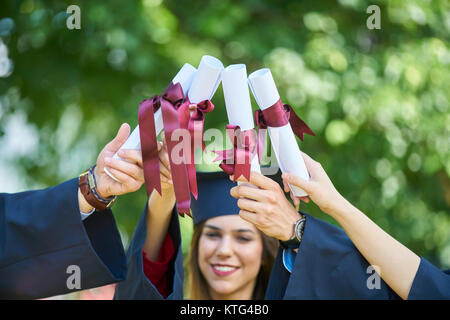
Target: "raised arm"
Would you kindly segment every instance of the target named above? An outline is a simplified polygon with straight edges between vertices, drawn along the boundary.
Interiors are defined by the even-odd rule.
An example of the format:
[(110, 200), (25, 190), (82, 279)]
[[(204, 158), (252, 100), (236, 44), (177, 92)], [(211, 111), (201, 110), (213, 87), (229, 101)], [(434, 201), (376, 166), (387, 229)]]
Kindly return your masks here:
[(176, 200), (170, 171), (170, 167), (166, 144), (158, 144), (159, 152), (160, 171), (161, 183), (161, 195), (154, 191), (149, 198), (147, 207), (146, 218), (147, 231), (146, 238), (143, 250), (147, 258), (151, 261), (156, 261), (158, 257), (161, 247), (168, 230), (171, 218), (171, 214), (175, 205)]
[(342, 227), (357, 248), (367, 261), (373, 266), (378, 267), (377, 271), (385, 282), (403, 299), (407, 299), (421, 260), (420, 257), (389, 235), (371, 220), (362, 212), (345, 199), (336, 189), (320, 164), (312, 159), (307, 155), (303, 153), (303, 157), (311, 177), (310, 181), (306, 181), (300, 178), (290, 174), (283, 174), (283, 181), (299, 187), (306, 191), (309, 195), (310, 199), (319, 206), (321, 210), (334, 218)]
[(175, 197), (172, 185), (167, 151), (160, 143), (158, 147), (159, 156), (160, 176), (154, 178), (161, 179), (162, 196), (155, 191), (150, 196), (145, 209), (139, 221), (127, 252), (128, 273), (125, 281), (118, 284), (115, 293), (115, 299), (153, 299), (182, 298), (182, 280), (174, 284), (171, 279), (182, 279), (182, 275), (175, 276), (171, 272), (179, 272), (176, 261), (174, 270), (169, 266), (174, 254), (181, 257), (177, 249), (180, 239), (179, 234), (178, 217), (172, 214), (175, 203)]
[[(144, 182), (143, 175), (143, 169), (141, 152), (138, 150), (120, 150), (118, 155), (126, 161), (115, 159), (113, 157), (127, 139), (130, 133), (130, 128), (128, 124), (122, 124), (115, 138), (104, 147), (98, 156), (95, 168), (93, 172), (97, 185), (96, 190), (102, 198), (109, 198), (113, 196), (121, 195), (138, 190)], [(84, 213), (90, 212), (94, 209), (88, 202), (82, 194), (80, 188), (78, 188), (78, 200), (80, 211)], [(104, 171), (106, 166), (109, 170), (120, 182), (113, 179)]]
[[(80, 212), (91, 212), (93, 208), (86, 200), (79, 190), (77, 177), (57, 186), (41, 190), (36, 190), (12, 194), (0, 194), (0, 267), (0, 299), (35, 299), (96, 287), (124, 280), (126, 272), (125, 254), (112, 212), (108, 209), (93, 213), (89, 218), (82, 221)], [(97, 184), (97, 192), (104, 198), (137, 190), (142, 184), (142, 164), (139, 153), (131, 149), (131, 156), (125, 157), (128, 162), (109, 160), (129, 136), (129, 125), (123, 124), (116, 137), (103, 149), (98, 158), (94, 174)], [(106, 164), (123, 183), (117, 183), (103, 172)], [(78, 270), (79, 281), (70, 282), (71, 270)]]

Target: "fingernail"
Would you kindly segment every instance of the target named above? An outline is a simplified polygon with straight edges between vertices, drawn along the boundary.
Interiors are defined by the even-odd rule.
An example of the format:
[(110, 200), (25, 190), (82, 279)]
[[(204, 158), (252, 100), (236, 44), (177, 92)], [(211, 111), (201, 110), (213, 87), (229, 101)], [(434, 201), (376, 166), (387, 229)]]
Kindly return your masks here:
[(124, 156), (125, 154), (126, 153), (122, 150), (119, 150), (118, 153), (119, 156)]

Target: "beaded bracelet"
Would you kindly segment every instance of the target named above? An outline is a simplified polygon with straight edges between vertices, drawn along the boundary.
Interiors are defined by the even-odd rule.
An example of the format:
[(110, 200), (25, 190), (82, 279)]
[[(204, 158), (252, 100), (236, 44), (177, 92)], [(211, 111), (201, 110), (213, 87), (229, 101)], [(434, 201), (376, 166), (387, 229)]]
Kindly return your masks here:
[(96, 189), (97, 185), (96, 179), (93, 171), (95, 170), (96, 164), (95, 164), (89, 168), (89, 176), (93, 178), (93, 186), (95, 186), (91, 189), (96, 198), (100, 201), (106, 204), (108, 204), (117, 197), (115, 196), (113, 196), (108, 198), (104, 198), (99, 195)]

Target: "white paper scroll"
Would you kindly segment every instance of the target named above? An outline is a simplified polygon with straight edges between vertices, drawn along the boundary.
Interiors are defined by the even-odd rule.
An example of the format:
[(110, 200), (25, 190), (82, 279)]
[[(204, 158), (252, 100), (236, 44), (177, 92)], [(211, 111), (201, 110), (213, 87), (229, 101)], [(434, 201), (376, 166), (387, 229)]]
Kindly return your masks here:
[[(186, 94), (191, 87), (192, 81), (196, 72), (196, 68), (186, 62), (177, 74), (172, 81), (173, 84), (180, 83), (183, 90), (184, 95), (186, 96)], [(139, 124), (133, 131), (128, 138), (126, 142), (122, 145), (120, 149), (128, 149), (141, 150), (140, 137), (139, 128)], [(161, 108), (155, 112), (154, 116), (156, 136), (163, 130), (163, 121)], [(105, 168), (105, 172), (112, 178), (117, 181), (121, 182), (116, 178)], [(113, 158), (117, 159), (121, 159), (116, 153)]]
[[(238, 125), (242, 131), (252, 129), (254, 129), (254, 123), (250, 97), (248, 86), (246, 66), (243, 64), (237, 64), (235, 65), (231, 65), (224, 69), (222, 76), (222, 84), (226, 107), (229, 123), (232, 125)], [(261, 173), (260, 167), (257, 154), (252, 158), (251, 171), (256, 171)]]
[(206, 55), (202, 57), (196, 73), (192, 81), (192, 83), (188, 92), (188, 97), (191, 103), (198, 103), (206, 99), (210, 99), (212, 98), (220, 83), (222, 70), (224, 69), (222, 62), (216, 58), (211, 56)]
[[(296, 175), (306, 180), (310, 179), (308, 172), (290, 124), (289, 123), (282, 127), (268, 127), (269, 134), (276, 157), (282, 172), (288, 172)], [(264, 110), (276, 103), (280, 98), (279, 94), (269, 68), (265, 68), (254, 72), (248, 77), (248, 82), (252, 92), (261, 110)], [(307, 194), (303, 189), (289, 185), (295, 197), (307, 196)]]

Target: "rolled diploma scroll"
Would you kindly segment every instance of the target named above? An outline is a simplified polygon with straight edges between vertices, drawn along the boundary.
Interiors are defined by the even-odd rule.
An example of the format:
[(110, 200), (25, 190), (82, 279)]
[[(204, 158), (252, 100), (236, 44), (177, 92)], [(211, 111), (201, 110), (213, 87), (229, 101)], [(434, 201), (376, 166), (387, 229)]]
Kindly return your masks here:
[[(248, 86), (246, 66), (243, 64), (234, 64), (236, 65), (231, 65), (224, 69), (222, 76), (222, 84), (225, 102), (228, 118), (230, 124), (239, 126), (242, 131), (254, 129), (254, 123), (250, 97)], [(252, 158), (251, 167), (251, 171), (255, 171), (261, 173), (260, 167), (257, 154)], [(238, 182), (238, 184), (244, 184), (249, 185), (251, 184)]]
[[(180, 83), (183, 90), (185, 96), (187, 92), (190, 89), (192, 81), (196, 72), (196, 68), (186, 62), (177, 74), (172, 81), (173, 84)], [(126, 142), (122, 145), (120, 149), (128, 149), (141, 150), (140, 137), (139, 128), (139, 124), (133, 131), (128, 138)], [(163, 129), (163, 121), (161, 109), (160, 107), (154, 114), (156, 137)], [(105, 168), (105, 172), (112, 178), (117, 181), (121, 182), (116, 178)], [(116, 153), (113, 158), (122, 160)]]
[[(213, 96), (217, 89), (220, 83), (221, 79), (221, 74), (223, 70), (224, 66), (220, 60), (214, 57), (208, 55), (202, 56), (202, 57), (187, 94), (190, 102), (194, 104), (198, 103), (204, 100), (210, 100)], [(190, 160), (195, 162), (195, 159)], [(192, 110), (191, 114), (194, 112)]]
[(217, 89), (221, 79), (221, 74), (224, 67), (221, 61), (216, 58), (211, 56), (206, 55), (202, 57), (199, 65), (197, 71), (194, 76), (187, 95), (191, 103), (198, 103), (206, 99), (210, 100), (213, 96)]
[[(296, 175), (306, 180), (310, 179), (308, 172), (290, 124), (289, 123), (282, 127), (268, 127), (269, 134), (276, 157), (282, 172), (288, 172)], [(265, 68), (253, 72), (248, 78), (248, 82), (252, 92), (261, 110), (264, 110), (276, 103), (280, 98), (279, 94), (269, 68)], [(300, 188), (289, 185), (295, 197), (307, 196), (306, 192)]]

